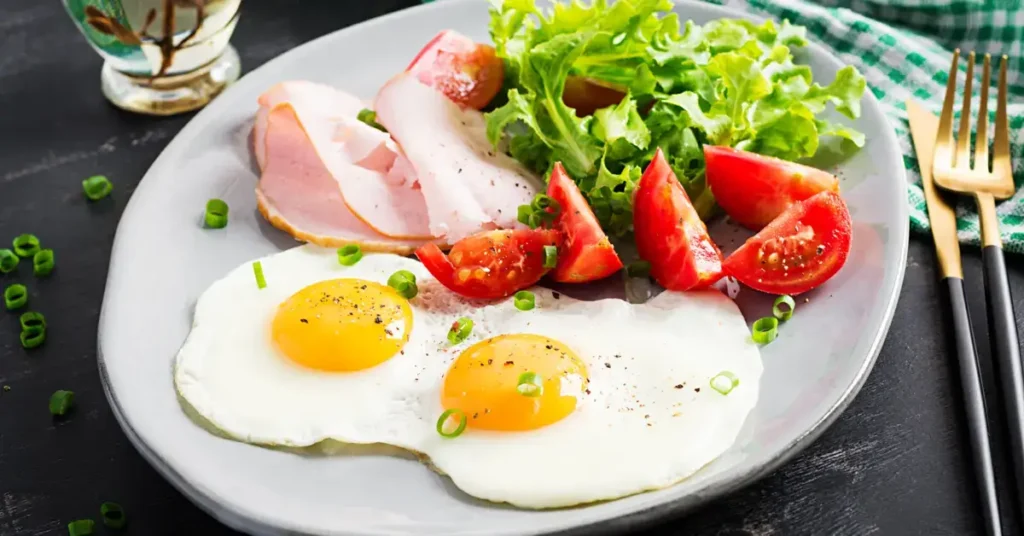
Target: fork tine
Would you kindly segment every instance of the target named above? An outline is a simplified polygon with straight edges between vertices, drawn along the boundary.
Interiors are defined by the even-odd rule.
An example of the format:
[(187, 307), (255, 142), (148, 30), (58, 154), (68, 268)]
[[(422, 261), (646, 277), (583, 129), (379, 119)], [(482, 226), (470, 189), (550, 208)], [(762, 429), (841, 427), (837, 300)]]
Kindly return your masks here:
[(1009, 132), (1007, 112), (1007, 71), (1008, 57), (1004, 54), (1001, 59), (997, 108), (993, 148), (993, 171), (997, 172), (1002, 171), (1005, 177), (1012, 177), (1009, 142)]
[(962, 169), (970, 169), (971, 102), (972, 94), (973, 71), (975, 60), (975, 53), (971, 52), (968, 57), (968, 64), (964, 89), (959, 131), (957, 135), (957, 149), (955, 155), (955, 162), (954, 167)]
[(953, 108), (957, 79), (957, 69), (960, 50), (956, 48), (953, 53), (951, 66), (948, 78), (946, 93), (940, 118), (934, 151), (933, 167), (940, 169), (953, 165), (951, 152), (953, 139), (952, 133)]
[(987, 173), (989, 169), (988, 146), (988, 113), (987, 108), (991, 69), (990, 68), (990, 54), (985, 54), (983, 61), (983, 66), (980, 99), (980, 107), (978, 117), (975, 145), (974, 169), (983, 171)]

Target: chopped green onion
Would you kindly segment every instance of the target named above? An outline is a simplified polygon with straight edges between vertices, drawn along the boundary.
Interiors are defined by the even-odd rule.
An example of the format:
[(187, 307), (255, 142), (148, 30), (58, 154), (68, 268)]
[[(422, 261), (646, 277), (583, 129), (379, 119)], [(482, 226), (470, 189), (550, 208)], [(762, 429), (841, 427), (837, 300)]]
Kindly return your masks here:
[(8, 273), (14, 270), (18, 266), (20, 259), (11, 249), (0, 249), (0, 273)]
[(31, 234), (21, 234), (13, 240), (13, 251), (20, 257), (26, 258), (34, 256), (40, 249), (40, 243), (38, 238)]
[(726, 371), (722, 371), (722, 372), (710, 379), (710, 386), (723, 395), (728, 395), (733, 389), (739, 385), (739, 380), (732, 372)]
[(518, 379), (517, 390), (521, 395), (528, 397), (540, 397), (543, 393), (543, 383), (541, 378), (538, 374), (531, 372), (525, 372), (520, 375)]
[(542, 226), (545, 220), (540, 212), (534, 212), (529, 215), (527, 225), (532, 229), (536, 229)]
[(27, 312), (20, 315), (19, 319), (22, 330), (26, 330), (34, 328), (45, 329), (47, 326), (44, 314), (36, 312)]
[(472, 319), (465, 317), (461, 317), (452, 324), (447, 336), (448, 341), (453, 345), (458, 344), (465, 340), (471, 333), (474, 326)]
[(42, 345), (46, 338), (46, 332), (45, 328), (39, 327), (33, 327), (29, 328), (24, 328), (21, 332), (19, 338), (24, 349), (32, 349)]
[(6, 309), (12, 311), (22, 307), (28, 302), (28, 296), (27, 289), (24, 285), (18, 284), (12, 284), (5, 289), (4, 294), (4, 301)]
[(529, 291), (519, 291), (514, 296), (514, 306), (521, 311), (528, 311), (534, 309), (535, 305), (535, 295)]
[(261, 261), (256, 261), (252, 263), (252, 264), (255, 277), (258, 289), (263, 289), (267, 286), (263, 271)]
[(349, 244), (337, 250), (338, 262), (342, 265), (347, 266), (351, 266), (357, 263), (363, 256), (360, 246), (355, 244)]
[(109, 528), (118, 529), (124, 528), (127, 520), (122, 506), (117, 503), (111, 502), (104, 502), (100, 509), (104, 524)]
[(94, 534), (94, 521), (90, 519), (83, 519), (74, 521), (68, 524), (68, 530), (69, 536), (89, 536)]
[(548, 269), (553, 268), (557, 265), (558, 259), (558, 251), (557, 246), (551, 245), (545, 245), (544, 248), (544, 262), (543, 266)]
[(414, 274), (406, 270), (399, 270), (390, 276), (387, 282), (388, 286), (392, 287), (402, 296), (407, 299), (413, 299), (418, 293), (418, 288), (416, 284), (416, 279)]
[(357, 115), (358, 120), (370, 126), (383, 132), (387, 132), (386, 128), (376, 122), (376, 112), (372, 110), (363, 108)]
[(72, 391), (58, 390), (51, 395), (49, 402), (49, 409), (52, 416), (64, 416), (74, 405), (74, 394)]
[(112, 184), (104, 175), (94, 175), (82, 181), (83, 190), (87, 198), (92, 201), (97, 201), (102, 199), (109, 195), (113, 188)]
[[(441, 414), (436, 424), (436, 429), (439, 435), (449, 439), (457, 437), (463, 433), (467, 426), (468, 420), (466, 414), (462, 410), (456, 409), (448, 409)], [(459, 420), (459, 424), (452, 432), (445, 432), (447, 421), (453, 416)]]
[(11, 387), (8, 385), (3, 385), (3, 390), (4, 392), (8, 392), (11, 391)]
[(558, 203), (549, 196), (542, 193), (537, 193), (531, 203), (531, 207), (536, 212), (546, 211), (549, 207), (558, 206)]
[(752, 337), (755, 342), (759, 344), (767, 344), (775, 340), (778, 334), (778, 328), (779, 320), (774, 317), (763, 317), (753, 323)]
[(638, 260), (626, 266), (626, 272), (629, 277), (638, 278), (648, 277), (651, 269), (651, 265), (648, 261)]
[(46, 277), (53, 271), (54, 265), (54, 253), (52, 249), (40, 249), (33, 257), (33, 272), (36, 277)]
[(773, 306), (773, 314), (778, 320), (785, 321), (792, 317), (795, 307), (795, 301), (790, 295), (782, 295), (775, 300)]
[[(531, 217), (534, 212), (532, 206), (527, 204), (519, 205), (517, 211), (517, 220), (522, 224), (530, 226), (531, 221)], [(531, 226), (532, 229), (536, 227)]]
[(228, 220), (229, 208), (226, 202), (222, 200), (214, 198), (207, 201), (204, 220), (207, 228), (218, 229), (226, 227)]

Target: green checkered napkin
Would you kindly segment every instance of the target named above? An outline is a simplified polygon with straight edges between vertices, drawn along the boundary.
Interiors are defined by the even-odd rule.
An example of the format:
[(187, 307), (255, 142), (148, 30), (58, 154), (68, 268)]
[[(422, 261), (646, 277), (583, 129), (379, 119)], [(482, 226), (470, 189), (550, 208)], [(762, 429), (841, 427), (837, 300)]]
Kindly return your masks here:
[[(991, 53), (994, 59), (1003, 54), (1008, 55), (1009, 120), (1017, 193), (997, 207), (1005, 250), (1024, 253), (1024, 175), (1024, 8), (1024, 0), (777, 0), (707, 0), (745, 11), (806, 26), (810, 37), (827, 46), (844, 62), (856, 66), (865, 76), (871, 90), (879, 100), (899, 139), (909, 180), (908, 189), (911, 229), (927, 233), (929, 227), (916, 156), (910, 136), (904, 102), (912, 97), (937, 114), (941, 110), (953, 49), (959, 47), (963, 52)], [(957, 207), (958, 233), (961, 242), (975, 244), (979, 243), (979, 224), (973, 201), (963, 197)], [(978, 109), (980, 69), (975, 69), (973, 111)], [(994, 120), (996, 90), (990, 92), (990, 126)], [(960, 72), (966, 72), (966, 61), (961, 61)]]

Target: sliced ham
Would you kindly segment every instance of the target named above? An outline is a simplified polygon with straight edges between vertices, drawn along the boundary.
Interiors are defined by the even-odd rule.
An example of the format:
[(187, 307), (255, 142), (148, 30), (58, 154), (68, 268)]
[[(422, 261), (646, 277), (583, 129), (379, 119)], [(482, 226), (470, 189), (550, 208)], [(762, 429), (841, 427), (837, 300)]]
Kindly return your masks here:
[(352, 212), (346, 204), (336, 178), (318, 153), (293, 104), (285, 102), (278, 104), (265, 113), (265, 145), (263, 173), (256, 191), (259, 210), (273, 225), (299, 239), (328, 247), (336, 247), (352, 243), (358, 244), (368, 251), (382, 251), (407, 254), (425, 242), (421, 240), (407, 240), (390, 238), (382, 235)]
[(430, 234), (442, 237), (449, 243), (484, 229), (520, 227), (517, 221), (517, 206), (530, 203), (540, 187), (539, 181), (510, 157), (493, 150), (486, 138), (486, 126), (483, 114), (475, 110), (463, 110), (438, 91), (421, 83), (409, 74), (402, 74), (392, 80), (381, 89), (375, 101), (377, 121), (384, 126), (399, 145), (404, 156), (399, 156), (394, 167), (405, 164), (401, 159), (406, 158), (415, 175), (426, 201)]
[(355, 117), (365, 105), (357, 98), (327, 86), (310, 82), (296, 81), (279, 84), (260, 97), (261, 110), (254, 128), (254, 150), (260, 166), (265, 166), (267, 152), (268, 110), (285, 103), (290, 105), (315, 152), (337, 184), (342, 199), (349, 211), (380, 234), (390, 238), (423, 240), (431, 238), (423, 194), (409, 181), (396, 182), (387, 178), (397, 155), (397, 149), (389, 135), (365, 124)]

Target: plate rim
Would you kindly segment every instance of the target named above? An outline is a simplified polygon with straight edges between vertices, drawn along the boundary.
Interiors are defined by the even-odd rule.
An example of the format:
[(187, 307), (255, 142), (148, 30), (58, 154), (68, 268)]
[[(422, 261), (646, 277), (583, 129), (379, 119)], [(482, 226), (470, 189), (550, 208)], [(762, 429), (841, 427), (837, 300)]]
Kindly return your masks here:
[[(909, 248), (909, 212), (905, 203), (897, 203), (900, 218), (906, 223), (893, 228), (899, 251), (895, 257), (896, 271), (886, 297), (880, 327), (873, 334), (867, 357), (839, 398), (804, 432), (787, 443), (765, 461), (752, 468), (737, 466), (722, 472), (718, 479), (692, 494), (667, 500), (618, 515), (614, 513), (587, 523), (551, 530), (534, 531), (525, 534), (571, 536), (589, 534), (606, 534), (642, 528), (691, 512), (711, 501), (754, 483), (780, 467), (805, 449), (825, 432), (849, 406), (862, 388), (874, 367), (894, 317), (906, 271), (906, 263), (897, 261), (906, 258)], [(104, 394), (116, 420), (130, 442), (145, 460), (167, 481), (194, 504), (215, 519), (233, 529), (259, 535), (320, 535), (270, 523), (227, 498), (217, 496), (197, 482), (189, 480), (148, 446), (129, 423), (112, 388), (103, 349), (103, 335), (109, 296), (106, 292), (115, 273), (109, 265), (97, 334), (97, 365)], [(293, 48), (267, 61), (245, 76), (272, 69), (302, 49), (330, 39), (340, 32), (384, 24), (392, 20), (431, 10), (453, 9), (459, 4), (468, 4), (480, 0), (447, 0), (402, 9), (332, 31)], [(141, 185), (176, 141), (197, 128), (197, 119), (216, 114), (219, 108), (230, 105), (228, 99), (217, 99), (186, 124), (163, 150), (140, 180)], [(694, 0), (674, 0), (677, 7), (696, 7), (710, 11), (717, 17), (743, 18), (762, 21), (770, 18), (733, 7), (715, 5)], [(111, 251), (111, 265), (119, 248), (121, 226), (137, 198), (133, 195), (122, 214)], [(837, 56), (811, 37), (806, 48), (842, 63)], [(892, 125), (886, 119), (885, 144), (898, 147), (899, 143)], [(881, 110), (881, 104), (871, 91), (865, 93), (866, 107)], [(901, 167), (893, 174), (892, 181), (902, 186), (907, 183), (906, 169)], [(368, 533), (345, 530), (334, 534), (361, 536)], [(230, 95), (234, 86), (220, 96)], [(373, 534), (390, 534), (379, 530)]]

